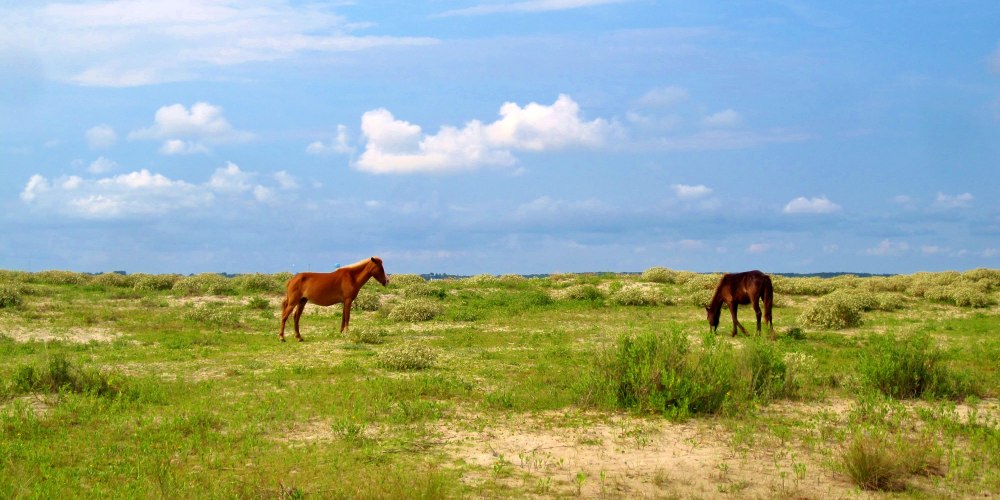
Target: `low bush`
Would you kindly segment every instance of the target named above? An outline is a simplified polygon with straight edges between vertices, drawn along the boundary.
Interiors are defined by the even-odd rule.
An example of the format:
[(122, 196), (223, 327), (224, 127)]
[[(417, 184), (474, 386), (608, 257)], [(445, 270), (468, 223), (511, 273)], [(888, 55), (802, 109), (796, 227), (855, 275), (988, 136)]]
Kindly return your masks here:
[(231, 295), (236, 292), (236, 288), (231, 280), (219, 274), (213, 273), (204, 273), (186, 277), (177, 281), (173, 286), (174, 290), (186, 295)]
[(578, 285), (572, 285), (553, 294), (560, 300), (577, 300), (594, 302), (603, 300), (607, 295), (596, 286), (588, 284), (582, 284)]
[(386, 314), (387, 318), (393, 321), (403, 322), (422, 321), (427, 321), (433, 319), (442, 313), (443, 307), (437, 302), (425, 299), (405, 299), (400, 301), (392, 302)]
[(32, 365), (22, 365), (13, 373), (12, 382), (15, 390), (22, 393), (39, 392), (55, 393), (63, 391), (92, 394), (98, 396), (117, 396), (127, 389), (126, 380), (122, 377), (92, 369), (81, 368), (70, 362), (63, 355), (56, 355), (48, 359), (48, 364), (40, 370)]
[(892, 334), (870, 336), (868, 348), (860, 354), (858, 369), (864, 384), (888, 396), (899, 399), (924, 397), (956, 399), (961, 399), (979, 392), (974, 380), (970, 374), (950, 370), (942, 360), (943, 354), (941, 350), (932, 344), (931, 338), (925, 334), (899, 339)]
[(860, 433), (852, 438), (845, 448), (841, 456), (842, 465), (850, 478), (862, 489), (873, 491), (901, 491), (905, 489), (905, 481), (906, 471), (890, 448), (886, 446), (884, 437), (877, 437), (867, 433)]
[(107, 288), (111, 287), (126, 288), (132, 288), (135, 284), (137, 280), (136, 276), (111, 272), (113, 273), (103, 273), (93, 277), (90, 282), (94, 285)]
[(659, 288), (644, 286), (637, 284), (626, 284), (619, 289), (611, 293), (608, 297), (608, 302), (612, 304), (626, 306), (650, 306), (666, 304), (672, 302)]
[(837, 283), (830, 280), (816, 277), (796, 277), (792, 278), (783, 276), (771, 276), (775, 294), (818, 296), (825, 295), (834, 291), (837, 287)]
[(61, 285), (77, 285), (90, 283), (92, 279), (90, 275), (68, 271), (50, 270), (30, 274), (27, 280), (33, 283), (37, 283)]
[(802, 313), (801, 319), (804, 324), (815, 327), (833, 329), (839, 329), (856, 327), (862, 324), (861, 312), (862, 308), (860, 304), (845, 294), (831, 294), (817, 300)]
[(23, 297), (24, 291), (22, 286), (18, 283), (6, 282), (0, 282), (0, 308), (20, 306), (23, 302)]
[(728, 342), (720, 342), (714, 335), (704, 336), (701, 344), (696, 346), (680, 330), (666, 333), (643, 333), (622, 335), (613, 346), (599, 354), (595, 367), (582, 386), (584, 403), (650, 413), (660, 413), (672, 418), (681, 419), (700, 414), (714, 414), (729, 410), (736, 411), (750, 405), (789, 395), (791, 390), (787, 385), (789, 370), (779, 349), (768, 341), (752, 341), (737, 352)]
[(678, 273), (669, 269), (662, 267), (652, 267), (642, 272), (641, 277), (641, 281), (669, 284), (677, 283)]
[(961, 307), (972, 307), (976, 308), (987, 307), (995, 303), (995, 298), (993, 294), (986, 291), (985, 286), (972, 283), (962, 283), (945, 286), (934, 286), (927, 288), (924, 292), (924, 297), (930, 300), (949, 304)]
[(385, 342), (386, 332), (384, 329), (365, 326), (350, 327), (349, 333), (351, 338), (355, 343), (374, 344), (382, 344)]
[(146, 274), (136, 274), (133, 287), (136, 291), (147, 292), (168, 290), (172, 289), (175, 283), (181, 279), (181, 275), (171, 274), (152, 275)]
[(395, 370), (421, 370), (430, 368), (434, 366), (438, 356), (436, 351), (430, 347), (418, 344), (406, 344), (387, 349), (377, 354), (377, 360), (379, 365), (383, 367)]
[(285, 291), (285, 281), (276, 278), (272, 275), (256, 273), (244, 274), (234, 277), (231, 281), (233, 286), (246, 293), (269, 293), (278, 294)]
[(370, 289), (366, 286), (364, 286), (352, 303), (352, 310), (371, 311), (378, 311), (381, 305), (381, 297), (379, 293)]

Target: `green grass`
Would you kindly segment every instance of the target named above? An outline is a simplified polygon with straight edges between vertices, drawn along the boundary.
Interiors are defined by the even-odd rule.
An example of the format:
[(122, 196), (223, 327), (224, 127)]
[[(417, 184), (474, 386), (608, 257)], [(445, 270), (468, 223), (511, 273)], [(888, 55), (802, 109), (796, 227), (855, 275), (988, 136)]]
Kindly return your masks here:
[[(599, 470), (530, 469), (514, 453), (480, 464), (455, 457), (453, 432), (521, 432), (526, 417), (548, 429), (580, 429), (582, 446), (645, 446), (673, 421), (724, 428), (732, 450), (747, 457), (786, 449), (784, 487), (770, 493), (790, 495), (816, 477), (847, 478), (859, 487), (941, 497), (1000, 493), (1000, 427), (994, 412), (977, 413), (977, 402), (995, 400), (1000, 382), (1000, 312), (994, 302), (1000, 285), (992, 271), (885, 278), (775, 280), (780, 306), (774, 313), (778, 340), (710, 334), (699, 301), (717, 278), (659, 268), (642, 275), (565, 275), (530, 279), (508, 276), (427, 282), (417, 276), (393, 277), (389, 287), (365, 287), (366, 305), (352, 310), (350, 335), (340, 335), (340, 309), (308, 305), (301, 324), (306, 343), (277, 342), (277, 306), (286, 275), (217, 276), (87, 275), (57, 271), (34, 273), (0, 272), (0, 289), (14, 291), (0, 311), (0, 498), (73, 496), (180, 497), (417, 497), (598, 495), (623, 489)], [(832, 292), (851, 297), (861, 322), (853, 326), (807, 321), (807, 312)], [(692, 494), (668, 471), (660, 471), (654, 482), (664, 496)], [(936, 287), (974, 291), (993, 305), (936, 298)], [(586, 434), (623, 417), (640, 419), (613, 439)], [(716, 489), (762, 496), (749, 479), (733, 477)], [(806, 415), (771, 410), (787, 403), (817, 408)], [(882, 481), (879, 470), (885, 459), (899, 466)], [(848, 414), (825, 409), (848, 400)], [(752, 309), (743, 306), (740, 320), (752, 323)]]

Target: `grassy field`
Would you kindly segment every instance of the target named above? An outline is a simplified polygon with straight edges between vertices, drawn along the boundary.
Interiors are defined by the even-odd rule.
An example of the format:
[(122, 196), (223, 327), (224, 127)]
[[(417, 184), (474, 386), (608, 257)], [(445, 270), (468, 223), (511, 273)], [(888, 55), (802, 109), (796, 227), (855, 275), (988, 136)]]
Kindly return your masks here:
[[(58, 271), (0, 274), (0, 498), (125, 497), (368, 498), (558, 496), (611, 497), (967, 497), (1000, 495), (1000, 270), (990, 270), (883, 277), (775, 278), (777, 341), (729, 334), (727, 313), (716, 336), (709, 334), (703, 307), (719, 277), (653, 268), (640, 275), (481, 276), (428, 282), (415, 275), (395, 275), (386, 289), (369, 282), (355, 304), (350, 334), (339, 335), (340, 308), (308, 306), (302, 320), (303, 342), (277, 342), (278, 308), (286, 275), (88, 275)], [(743, 306), (740, 321), (753, 332), (753, 310)]]

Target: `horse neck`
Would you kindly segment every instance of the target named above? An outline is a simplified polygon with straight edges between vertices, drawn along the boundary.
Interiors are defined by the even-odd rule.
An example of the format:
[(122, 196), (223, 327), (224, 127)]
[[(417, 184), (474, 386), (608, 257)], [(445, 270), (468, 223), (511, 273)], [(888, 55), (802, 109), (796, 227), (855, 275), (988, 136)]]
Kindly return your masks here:
[(355, 288), (357, 290), (364, 286), (373, 275), (373, 272), (371, 268), (371, 264), (367, 263), (354, 269), (350, 269), (349, 274), (351, 278), (351, 281)]
[(716, 289), (716, 290), (711, 299), (708, 306), (710, 311), (715, 312), (721, 309), (722, 305), (725, 301), (721, 292), (721, 289)]

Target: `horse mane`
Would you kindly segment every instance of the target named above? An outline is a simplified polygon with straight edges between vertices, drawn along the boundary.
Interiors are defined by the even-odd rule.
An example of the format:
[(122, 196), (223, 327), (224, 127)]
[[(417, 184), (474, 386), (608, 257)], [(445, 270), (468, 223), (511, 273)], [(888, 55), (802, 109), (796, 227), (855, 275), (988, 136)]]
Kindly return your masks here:
[(340, 266), (342, 267), (338, 269), (348, 269), (352, 270), (364, 267), (368, 262), (372, 259), (370, 258), (365, 258), (357, 262), (344, 266)]

